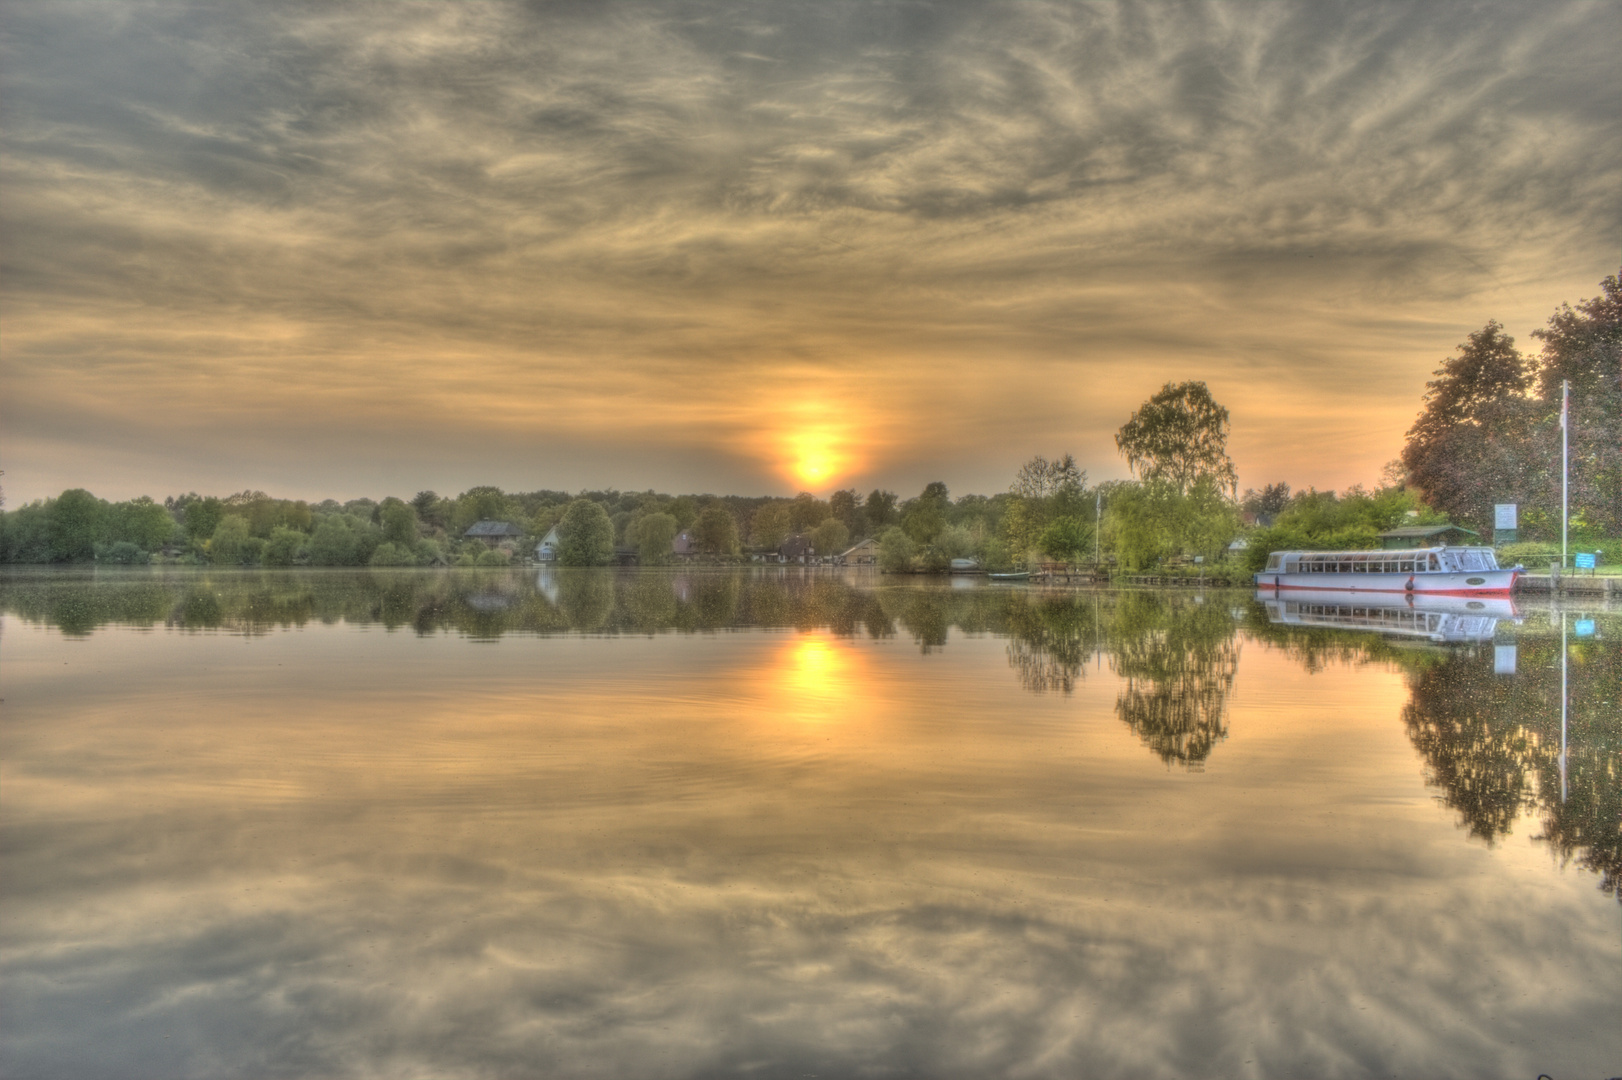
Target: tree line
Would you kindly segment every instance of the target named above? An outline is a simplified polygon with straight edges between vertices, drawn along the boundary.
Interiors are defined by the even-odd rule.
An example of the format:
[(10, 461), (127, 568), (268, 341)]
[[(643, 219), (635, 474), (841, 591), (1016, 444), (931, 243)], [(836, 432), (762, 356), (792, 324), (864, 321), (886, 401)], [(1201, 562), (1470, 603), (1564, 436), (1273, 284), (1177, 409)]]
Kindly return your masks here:
[[(1398, 525), (1450, 521), (1486, 534), (1495, 502), (1518, 502), (1522, 530), (1533, 543), (1559, 537), (1560, 387), (1569, 383), (1573, 538), (1580, 543), (1622, 537), (1622, 289), (1615, 274), (1601, 282), (1601, 296), (1559, 309), (1533, 336), (1543, 344), (1538, 357), (1524, 356), (1495, 320), (1470, 336), (1436, 372), (1403, 449), (1376, 487), (1322, 492), (1277, 481), (1238, 495), (1235, 467), (1226, 450), (1231, 418), (1202, 381), (1167, 384), (1131, 414), (1114, 437), (1133, 479), (1092, 485), (1071, 453), (1025, 462), (1004, 493), (953, 497), (942, 480), (905, 499), (886, 489), (834, 491), (826, 500), (804, 491), (791, 498), (606, 491), (511, 493), (485, 485), (448, 498), (426, 490), (411, 497), (304, 503), (249, 490), (222, 498), (195, 494), (109, 503), (80, 488), (0, 514), (0, 563), (130, 563), (160, 559), (221, 565), (322, 566), (504, 565), (556, 527), (564, 565), (605, 565), (632, 551), (645, 566), (669, 562), (679, 535), (690, 553), (722, 561), (775, 550), (795, 535), (817, 556), (836, 554), (866, 537), (877, 541), (879, 564), (888, 571), (941, 572), (962, 558), (994, 570), (1103, 559), (1128, 572), (1148, 569), (1175, 555), (1214, 562), (1250, 527), (1246, 559), (1255, 570), (1270, 550), (1373, 547), (1380, 532)], [(493, 547), (463, 534), (480, 520), (509, 521), (525, 534)]]

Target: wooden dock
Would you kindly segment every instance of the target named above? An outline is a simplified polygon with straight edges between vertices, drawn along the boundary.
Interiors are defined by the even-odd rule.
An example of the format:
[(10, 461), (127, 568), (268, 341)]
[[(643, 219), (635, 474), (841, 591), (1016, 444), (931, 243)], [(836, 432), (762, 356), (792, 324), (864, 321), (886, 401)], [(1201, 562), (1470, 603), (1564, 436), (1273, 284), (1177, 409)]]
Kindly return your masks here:
[(1525, 574), (1516, 579), (1515, 588), (1516, 593), (1542, 594), (1579, 594), (1622, 597), (1622, 578), (1573, 572), (1556, 575), (1541, 575)]

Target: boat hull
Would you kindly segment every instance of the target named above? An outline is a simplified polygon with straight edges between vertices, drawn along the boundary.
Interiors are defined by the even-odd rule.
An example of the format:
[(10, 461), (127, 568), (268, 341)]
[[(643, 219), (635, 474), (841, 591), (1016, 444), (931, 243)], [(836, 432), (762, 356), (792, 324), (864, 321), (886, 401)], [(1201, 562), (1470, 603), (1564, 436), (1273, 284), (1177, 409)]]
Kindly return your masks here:
[(1407, 574), (1315, 573), (1260, 572), (1253, 577), (1256, 588), (1276, 591), (1329, 592), (1355, 594), (1384, 594), (1455, 597), (1509, 597), (1520, 571), (1515, 568), (1477, 571), (1430, 571)]
[(1520, 622), (1520, 613), (1512, 600), (1474, 595), (1469, 599), (1428, 594), (1406, 594), (1401, 600), (1387, 595), (1315, 589), (1284, 593), (1264, 588), (1255, 597), (1264, 607), (1271, 623), (1300, 628), (1369, 631), (1389, 636), (1419, 638), (1438, 643), (1491, 643), (1500, 621)]

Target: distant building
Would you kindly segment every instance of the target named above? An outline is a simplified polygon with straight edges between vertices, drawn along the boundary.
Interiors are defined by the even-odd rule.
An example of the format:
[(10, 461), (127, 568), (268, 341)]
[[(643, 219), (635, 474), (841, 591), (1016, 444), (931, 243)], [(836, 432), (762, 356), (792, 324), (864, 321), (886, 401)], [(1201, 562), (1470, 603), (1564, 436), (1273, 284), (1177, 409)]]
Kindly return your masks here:
[(879, 552), (879, 545), (876, 539), (870, 538), (863, 540), (849, 548), (839, 556), (839, 561), (847, 565), (872, 565), (877, 563)]
[(1480, 544), (1480, 535), (1476, 532), (1450, 523), (1425, 526), (1409, 526), (1388, 530), (1378, 534), (1383, 549), (1390, 550), (1430, 547), (1441, 545), (1452, 546)]
[(690, 530), (681, 530), (674, 538), (672, 542), (672, 555), (681, 561), (689, 561), (699, 553), (699, 548), (696, 540)]
[(779, 561), (793, 561), (804, 562), (814, 555), (814, 548), (809, 537), (804, 534), (795, 533), (789, 536), (778, 547)]
[(561, 543), (558, 527), (553, 525), (535, 548), (535, 556), (538, 562), (545, 563), (552, 563), (557, 561), (559, 548)]
[(483, 540), (489, 547), (494, 548), (503, 541), (516, 540), (524, 535), (524, 529), (509, 522), (493, 520), (480, 520), (464, 532), (464, 538)]

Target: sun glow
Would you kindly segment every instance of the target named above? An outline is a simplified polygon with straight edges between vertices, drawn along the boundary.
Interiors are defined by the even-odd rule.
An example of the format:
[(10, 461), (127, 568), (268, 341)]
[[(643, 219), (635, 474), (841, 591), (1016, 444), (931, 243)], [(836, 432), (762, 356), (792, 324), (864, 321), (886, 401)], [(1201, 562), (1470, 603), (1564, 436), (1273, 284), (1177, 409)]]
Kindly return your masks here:
[(786, 457), (789, 470), (797, 480), (811, 490), (821, 490), (832, 485), (835, 480), (849, 471), (851, 466), (850, 456), (842, 447), (843, 440), (827, 429), (812, 429), (792, 433), (786, 440)]

